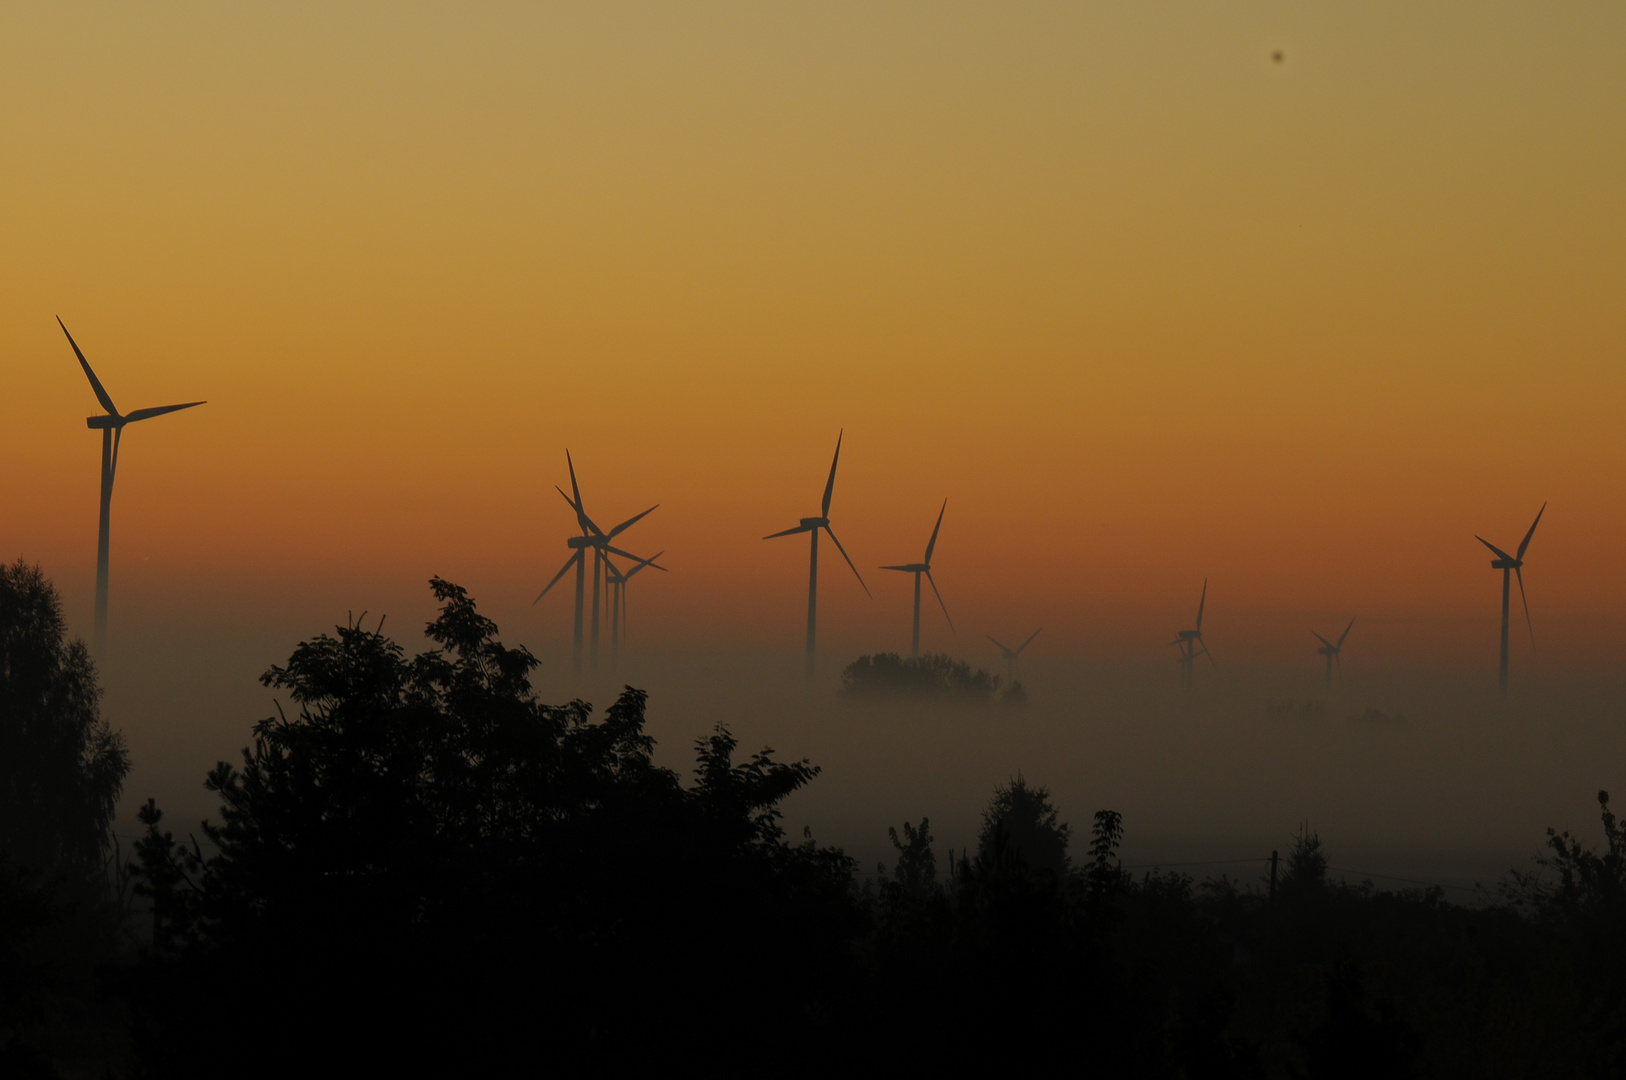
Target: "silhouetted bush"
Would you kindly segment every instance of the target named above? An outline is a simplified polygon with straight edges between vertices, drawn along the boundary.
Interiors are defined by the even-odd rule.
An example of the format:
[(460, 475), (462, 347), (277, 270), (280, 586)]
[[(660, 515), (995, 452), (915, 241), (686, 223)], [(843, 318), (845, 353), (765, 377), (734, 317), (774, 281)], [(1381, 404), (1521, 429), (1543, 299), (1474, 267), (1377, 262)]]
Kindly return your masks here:
[(878, 653), (859, 657), (844, 669), (841, 694), (850, 701), (897, 696), (913, 696), (927, 698), (951, 698), (968, 702), (983, 703), (992, 700), (999, 688), (1001, 678), (940, 653), (927, 653), (917, 658), (905, 659), (895, 653)]

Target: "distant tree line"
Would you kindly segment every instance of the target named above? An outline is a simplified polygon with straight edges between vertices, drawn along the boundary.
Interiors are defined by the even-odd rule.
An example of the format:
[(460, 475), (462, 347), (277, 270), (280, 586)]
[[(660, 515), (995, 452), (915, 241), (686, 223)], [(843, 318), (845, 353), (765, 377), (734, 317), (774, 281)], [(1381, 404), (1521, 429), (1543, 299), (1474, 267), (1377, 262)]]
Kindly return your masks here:
[(421, 654), (356, 624), (305, 642), (262, 679), (292, 704), (256, 726), (241, 759), (208, 774), (219, 816), (178, 836), (150, 800), (129, 868), (139, 897), (132, 904), (106, 829), (128, 759), (97, 713), (93, 668), (64, 634), (54, 593), (35, 569), (18, 564), (0, 573), (0, 731), (6, 792), (24, 792), (54, 768), (44, 800), (6, 804), (30, 825), (6, 825), (0, 907), (0, 1075), (267, 1076), (310, 1072), (444, 1074), (691, 1072), (743, 1075), (1048, 1067), (1111, 1077), (1611, 1076), (1626, 1064), (1626, 832), (1600, 792), (1604, 848), (1550, 831), (1544, 856), (1480, 907), (1451, 905), (1437, 888), (1392, 893), (1330, 881), (1320, 837), (1302, 830), (1275, 884), (1125, 871), (1118, 856), (1126, 822), (1102, 809), (1077, 838), (1044, 789), (1019, 774), (993, 792), (974, 849), (938, 851), (927, 818), (888, 830), (896, 858), (868, 876), (843, 851), (784, 833), (779, 805), (819, 771), (764, 750), (747, 756), (720, 726), (696, 740), (691, 778), (654, 764), (642, 692), (630, 688), (606, 711), (539, 702), (529, 682), (536, 658), (504, 644), (461, 587), (431, 582), (441, 607)]
[(850, 701), (869, 701), (903, 698), (950, 700), (983, 705), (997, 699), (1004, 705), (1023, 705), (1027, 703), (1027, 692), (1020, 682), (1013, 682), (1001, 691), (1001, 677), (942, 653), (930, 653), (907, 659), (895, 653), (876, 653), (861, 656), (846, 666), (842, 674), (841, 696)]

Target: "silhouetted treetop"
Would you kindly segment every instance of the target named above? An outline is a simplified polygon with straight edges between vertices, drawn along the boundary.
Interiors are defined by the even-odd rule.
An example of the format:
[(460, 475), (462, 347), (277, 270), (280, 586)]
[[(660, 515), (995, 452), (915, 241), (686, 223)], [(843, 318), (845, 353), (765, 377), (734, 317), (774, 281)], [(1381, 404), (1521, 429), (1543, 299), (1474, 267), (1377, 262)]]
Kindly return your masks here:
[(1029, 785), (1020, 773), (1015, 779), (998, 787), (988, 807), (984, 809), (978, 839), (978, 861), (990, 862), (1000, 857), (1017, 861), (1028, 869), (1046, 871), (1061, 879), (1070, 871), (1070, 860), (1067, 852), (1071, 831), (1070, 825), (1059, 822), (1057, 812), (1050, 802), (1048, 788)]
[(0, 564), (0, 848), (21, 864), (39, 870), (87, 873), (99, 870), (109, 849), (112, 814), (130, 765), (124, 741), (99, 715), (101, 693), (92, 660), (82, 641), (68, 640), (59, 595), (40, 569), (20, 559), (9, 565)]
[[(376, 626), (346, 625), (307, 641), (262, 678), (299, 707), (258, 722), (239, 765), (217, 764), (205, 783), (221, 797), (220, 819), (203, 825), (215, 853), (162, 832), (158, 808), (143, 811), (148, 834), (139, 847), (141, 877), (159, 912), (159, 944), (176, 956), (259, 973), (251, 992), (297, 1003), (309, 1038), (348, 1015), (350, 1000), (366, 1000), (368, 1022), (398, 1026), (402, 1038), (432, 1029), (448, 1048), (497, 1016), (545, 1017), (557, 1043), (617, 1059), (637, 1050), (612, 1032), (649, 1029), (695, 1031), (703, 1004), (743, 1019), (784, 1005), (759, 989), (794, 982), (792, 1001), (826, 992), (818, 970), (841, 963), (840, 941), (853, 932), (852, 862), (837, 849), (785, 842), (778, 803), (818, 773), (808, 762), (781, 762), (767, 749), (736, 763), (737, 740), (722, 726), (697, 741), (694, 784), (652, 761), (654, 741), (644, 730), (646, 695), (630, 686), (599, 716), (582, 700), (556, 707), (539, 701), (529, 679), (538, 662), (526, 649), (506, 647), (463, 589), (435, 578), (431, 585), (442, 609), (425, 634), (436, 647), (411, 657)], [(714, 973), (723, 985), (707, 998), (626, 993), (637, 985), (697, 972)], [(722, 940), (773, 941), (772, 949), (717, 949)]]

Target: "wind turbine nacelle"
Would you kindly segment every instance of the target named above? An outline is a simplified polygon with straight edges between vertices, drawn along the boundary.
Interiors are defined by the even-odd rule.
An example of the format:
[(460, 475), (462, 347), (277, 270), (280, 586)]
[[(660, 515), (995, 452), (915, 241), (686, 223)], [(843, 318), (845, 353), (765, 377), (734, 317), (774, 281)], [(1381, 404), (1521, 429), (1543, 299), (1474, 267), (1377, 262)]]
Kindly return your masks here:
[(567, 547), (571, 549), (584, 549), (593, 546), (594, 537), (578, 536), (572, 536), (567, 538)]
[(1194, 630), (1187, 630), (1185, 631), (1180, 631), (1177, 636), (1179, 640), (1183, 641), (1200, 640), (1202, 632)]
[(87, 427), (91, 429), (103, 429), (118, 428), (123, 426), (123, 418), (109, 415), (87, 416)]
[(1499, 559), (1493, 561), (1490, 566), (1494, 569), (1517, 569), (1522, 567), (1522, 560), (1505, 560)]
[(814, 528), (827, 527), (829, 523), (829, 519), (824, 517), (817, 517), (813, 518), (804, 518), (800, 519), (800, 526), (803, 528)]

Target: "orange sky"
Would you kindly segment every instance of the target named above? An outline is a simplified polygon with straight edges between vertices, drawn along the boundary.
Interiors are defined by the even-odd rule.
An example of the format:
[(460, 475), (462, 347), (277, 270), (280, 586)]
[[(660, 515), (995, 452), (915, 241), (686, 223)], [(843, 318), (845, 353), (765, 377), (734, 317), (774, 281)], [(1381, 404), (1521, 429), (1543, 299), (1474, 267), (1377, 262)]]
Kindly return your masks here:
[(872, 568), (918, 558), (941, 498), (949, 497), (936, 573), (961, 634), (927, 614), (927, 646), (959, 652), (1042, 625), (1053, 653), (1155, 658), (1210, 577), (1214, 650), (1241, 660), (1314, 659), (1310, 627), (1328, 633), (1359, 612), (1384, 661), (1493, 662), (1499, 583), (1473, 533), (1512, 546), (1547, 499), (1527, 578), (1545, 665), (1620, 666), (1605, 635), (1626, 619), (1626, 504), (1622, 504), (1626, 249), (1626, 11), (1616, 4), (1114, 5), (751, 5), (274, 5), (22, 6), (0, 16), (0, 365), (0, 553), (44, 563), (87, 631), (94, 564), (98, 437), (83, 426), (95, 403), (52, 316), (62, 315), (122, 409), (207, 397), (209, 406), (130, 429), (114, 501), (113, 624), (237, 628), (267, 621), (320, 628), (353, 607), (422, 613), (432, 572), (466, 583), (513, 636), (552, 650), (569, 641), (568, 598), (526, 606), (566, 556), (565, 446), (600, 523), (662, 503), (626, 540), (672, 567), (636, 582), (631, 606), (645, 639), (801, 647), (806, 541), (759, 539), (815, 511), (838, 428), (848, 433), (831, 517), (877, 597), (868, 602), (826, 545), (820, 627), (832, 650), (907, 646), (909, 579)]

